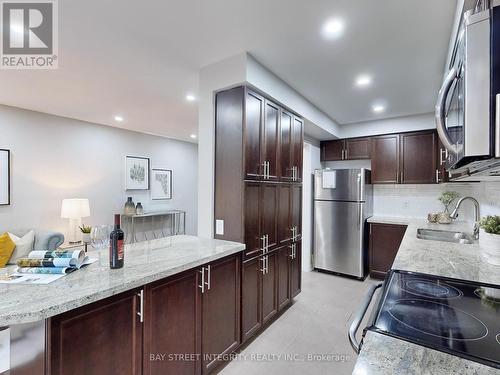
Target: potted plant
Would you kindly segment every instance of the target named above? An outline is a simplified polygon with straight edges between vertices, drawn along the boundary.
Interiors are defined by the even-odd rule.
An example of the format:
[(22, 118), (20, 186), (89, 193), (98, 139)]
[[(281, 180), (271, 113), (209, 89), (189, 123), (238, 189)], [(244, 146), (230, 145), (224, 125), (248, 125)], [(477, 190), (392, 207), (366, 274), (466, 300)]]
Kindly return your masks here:
[(458, 193), (454, 191), (444, 191), (438, 199), (443, 204), (445, 208), (444, 212), (440, 213), (437, 220), (440, 224), (450, 224), (452, 221), (449, 211), (449, 207), (452, 202), (459, 197)]
[(500, 216), (486, 216), (480, 220), (480, 230), (479, 243), (481, 250), (487, 259), (489, 263), (500, 266)]
[(82, 233), (82, 241), (85, 243), (90, 243), (91, 241), (90, 235), (92, 228), (91, 226), (87, 226), (83, 225), (79, 227), (79, 228)]

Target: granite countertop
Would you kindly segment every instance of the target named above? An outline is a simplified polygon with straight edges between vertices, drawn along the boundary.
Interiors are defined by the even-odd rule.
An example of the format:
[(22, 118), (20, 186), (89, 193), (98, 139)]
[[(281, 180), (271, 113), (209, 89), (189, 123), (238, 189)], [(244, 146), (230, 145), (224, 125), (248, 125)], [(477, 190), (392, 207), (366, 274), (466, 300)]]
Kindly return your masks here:
[[(411, 271), (447, 277), (500, 285), (500, 267), (489, 264), (481, 254), (481, 249), (479, 243), (469, 244), (458, 244), (417, 239), (416, 234), (418, 228), (426, 228), (456, 231), (472, 232), (473, 223), (455, 222), (449, 225), (432, 224), (423, 219), (419, 219), (399, 217), (372, 217), (368, 221), (374, 223), (399, 224), (408, 226), (393, 265), (392, 269)], [(378, 333), (369, 331), (364, 338), (361, 352), (357, 360), (353, 374), (360, 375), (384, 374), (393, 373), (402, 375), (407, 374), (448, 374), (453, 373), (465, 375), (492, 374), (500, 374), (500, 370), (458, 357)]]
[[(124, 268), (111, 270), (109, 266), (107, 251), (102, 251), (101, 260), (51, 283), (46, 285), (24, 285), (0, 284), (0, 326), (5, 326), (38, 321), (144, 285), (179, 273), (239, 252), (245, 249), (245, 245), (240, 243), (209, 239), (204, 239), (192, 236), (183, 235), (125, 245), (125, 259)], [(89, 252), (90, 256), (97, 256), (97, 252)]]

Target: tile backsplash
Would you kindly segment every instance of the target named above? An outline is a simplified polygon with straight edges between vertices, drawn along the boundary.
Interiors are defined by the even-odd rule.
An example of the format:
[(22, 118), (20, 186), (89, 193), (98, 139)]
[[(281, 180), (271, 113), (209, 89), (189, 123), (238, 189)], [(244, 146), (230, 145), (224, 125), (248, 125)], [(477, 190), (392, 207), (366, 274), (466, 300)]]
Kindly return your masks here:
[[(481, 208), (481, 216), (490, 215), (500, 215), (500, 182), (483, 182), (479, 183), (452, 183), (436, 185), (374, 185), (373, 196), (374, 194), (374, 215), (383, 216), (407, 216), (421, 218), (426, 218), (429, 212), (439, 212), (443, 211), (443, 205), (438, 200), (439, 195), (444, 191), (448, 190), (458, 192), (461, 197), (466, 196), (471, 196), (475, 198), (479, 201)], [(472, 204), (468, 202), (464, 202), (460, 212), (459, 220), (473, 221), (473, 211)]]

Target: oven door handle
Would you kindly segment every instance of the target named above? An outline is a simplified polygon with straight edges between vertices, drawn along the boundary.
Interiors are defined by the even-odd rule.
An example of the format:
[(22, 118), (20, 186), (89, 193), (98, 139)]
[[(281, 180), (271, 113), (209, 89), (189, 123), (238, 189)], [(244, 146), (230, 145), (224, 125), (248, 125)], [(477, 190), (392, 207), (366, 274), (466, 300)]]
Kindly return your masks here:
[(435, 120), (438, 134), (441, 141), (444, 146), (450, 153), (454, 155), (458, 155), (462, 150), (463, 145), (454, 144), (446, 128), (446, 100), (453, 83), (458, 77), (458, 70), (454, 67), (448, 73), (439, 92), (438, 97), (437, 103), (435, 109)]
[(370, 305), (374, 295), (377, 289), (383, 286), (383, 283), (379, 283), (371, 286), (366, 295), (361, 308), (357, 312), (350, 326), (348, 334), (349, 340), (352, 347), (358, 355), (360, 351), (361, 345), (356, 338), (356, 334), (363, 319)]

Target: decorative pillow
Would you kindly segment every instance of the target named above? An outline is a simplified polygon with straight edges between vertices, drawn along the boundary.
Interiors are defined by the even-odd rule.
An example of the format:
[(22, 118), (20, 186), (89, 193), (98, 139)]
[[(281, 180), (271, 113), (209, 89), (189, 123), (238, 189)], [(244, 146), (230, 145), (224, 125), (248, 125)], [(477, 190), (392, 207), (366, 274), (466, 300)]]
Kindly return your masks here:
[(5, 234), (0, 235), (0, 267), (4, 267), (7, 263), (11, 257), (12, 254), (16, 246), (14, 242), (10, 237), (8, 233), (3, 233)]
[(9, 264), (16, 264), (16, 260), (19, 258), (26, 257), (33, 249), (34, 244), (35, 240), (35, 233), (32, 229), (21, 238), (11, 233), (7, 233), (15, 244), (15, 248), (13, 253), (10, 259)]

